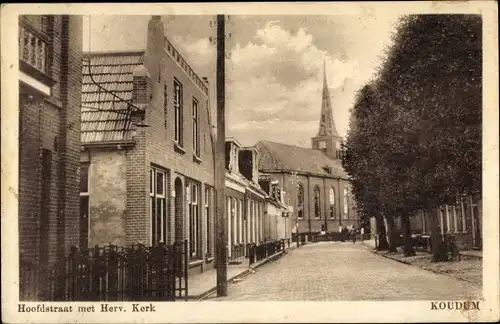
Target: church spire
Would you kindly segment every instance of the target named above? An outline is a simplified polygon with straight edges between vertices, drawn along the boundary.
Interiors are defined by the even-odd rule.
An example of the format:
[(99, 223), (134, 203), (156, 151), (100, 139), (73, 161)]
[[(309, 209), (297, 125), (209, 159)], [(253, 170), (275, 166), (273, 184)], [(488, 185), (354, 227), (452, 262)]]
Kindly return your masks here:
[(322, 103), (320, 119), (319, 128), (317, 136), (325, 136), (329, 135), (338, 136), (338, 133), (335, 126), (333, 119), (333, 114), (331, 104), (329, 91), (327, 82), (326, 71), (326, 62), (325, 59), (323, 64), (324, 70), (323, 89), (322, 94)]

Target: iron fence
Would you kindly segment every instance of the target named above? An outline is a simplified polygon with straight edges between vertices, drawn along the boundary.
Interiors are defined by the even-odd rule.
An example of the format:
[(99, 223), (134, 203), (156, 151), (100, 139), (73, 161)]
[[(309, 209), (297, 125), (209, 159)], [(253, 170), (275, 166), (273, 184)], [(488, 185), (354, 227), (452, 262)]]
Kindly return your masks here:
[[(51, 271), (47, 271), (43, 276), (45, 280), (43, 286), (38, 289), (38, 299), (46, 300), (85, 301), (172, 301), (178, 298), (187, 298), (188, 290), (188, 265), (187, 240), (170, 245), (160, 244), (150, 248), (140, 244), (123, 247), (112, 245), (87, 249), (79, 249), (72, 247), (68, 256), (56, 264)], [(27, 268), (21, 271), (21, 299), (27, 298), (24, 288), (37, 285), (29, 280), (42, 277), (41, 273), (30, 275), (32, 271)]]
[(284, 247), (284, 241), (280, 239), (278, 240), (271, 240), (263, 242), (258, 245), (254, 243), (249, 244), (249, 254), (248, 252), (249, 258), (249, 264), (251, 265), (255, 263), (265, 259), (279, 252), (281, 252)]
[(245, 245), (242, 243), (238, 244), (236, 244), (231, 246), (231, 252), (229, 256), (228, 254), (228, 263), (231, 264), (240, 264), (244, 262), (245, 256)]

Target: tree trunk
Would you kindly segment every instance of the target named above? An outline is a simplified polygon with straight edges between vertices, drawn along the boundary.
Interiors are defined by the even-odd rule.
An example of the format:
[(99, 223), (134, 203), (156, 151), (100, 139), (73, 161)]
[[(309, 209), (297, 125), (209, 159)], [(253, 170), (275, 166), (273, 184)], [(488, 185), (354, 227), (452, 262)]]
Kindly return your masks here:
[(411, 235), (411, 231), (410, 216), (407, 214), (405, 214), (401, 216), (401, 221), (403, 238), (404, 242), (404, 256), (407, 257), (411, 256), (415, 256), (416, 254), (413, 244), (413, 241)]
[(388, 250), (389, 248), (389, 244), (387, 240), (387, 234), (385, 225), (383, 217), (379, 215), (375, 217), (377, 230), (378, 238), (378, 243), (377, 250), (381, 251), (384, 250)]
[(387, 220), (387, 224), (388, 228), (387, 228), (389, 240), (389, 248), (388, 252), (393, 252), (393, 253), (397, 252), (397, 241), (395, 224), (393, 216), (389, 216), (384, 218)]
[(439, 218), (439, 209), (430, 209), (427, 214), (429, 215), (431, 223), (431, 235), (432, 257), (432, 262), (440, 262), (447, 261), (447, 257), (446, 248), (444, 244), (442, 239)]

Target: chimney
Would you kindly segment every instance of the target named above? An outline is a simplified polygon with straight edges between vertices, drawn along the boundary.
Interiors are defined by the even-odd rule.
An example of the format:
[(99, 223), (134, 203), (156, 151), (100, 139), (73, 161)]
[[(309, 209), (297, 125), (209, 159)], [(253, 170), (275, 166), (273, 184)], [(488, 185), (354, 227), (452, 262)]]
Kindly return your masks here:
[(146, 48), (145, 57), (144, 61), (146, 65), (146, 67), (150, 73), (151, 79), (159, 82), (158, 78), (160, 75), (160, 70), (159, 66), (162, 58), (164, 54), (164, 50), (166, 42), (164, 31), (164, 25), (161, 16), (153, 15), (150, 20), (148, 24), (148, 29), (146, 43)]
[(137, 105), (147, 105), (149, 101), (150, 93), (150, 76), (148, 71), (144, 65), (140, 65), (134, 69), (133, 74), (133, 83), (132, 98), (132, 102)]

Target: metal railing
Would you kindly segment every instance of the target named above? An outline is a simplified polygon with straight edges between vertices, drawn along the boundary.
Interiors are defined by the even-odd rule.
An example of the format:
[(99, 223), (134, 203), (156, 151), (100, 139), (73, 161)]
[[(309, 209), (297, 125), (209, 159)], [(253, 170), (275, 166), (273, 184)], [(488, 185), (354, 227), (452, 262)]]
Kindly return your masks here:
[(231, 264), (238, 264), (243, 263), (243, 262), (245, 258), (245, 245), (242, 243), (238, 244), (236, 244), (231, 246), (231, 250), (230, 257), (228, 254), (228, 263)]
[[(188, 259), (187, 240), (171, 245), (160, 244), (153, 247), (147, 247), (140, 244), (122, 247), (112, 245), (87, 249), (79, 249), (72, 247), (68, 256), (59, 262), (45, 275), (43, 287), (38, 287), (38, 299), (54, 301), (58, 300), (73, 301), (173, 301), (177, 298), (183, 297), (187, 299), (188, 289)], [(34, 272), (28, 268), (21, 269), (20, 298), (22, 301), (30, 296), (25, 294), (27, 288), (37, 286), (30, 280), (36, 279), (39, 274), (29, 275)]]
[(262, 242), (258, 245), (254, 243), (250, 243), (248, 246), (248, 252), (249, 264), (251, 265), (255, 263), (259, 262), (274, 255), (279, 252), (283, 252), (286, 247), (284, 239), (277, 239), (275, 240), (271, 240), (264, 242)]

